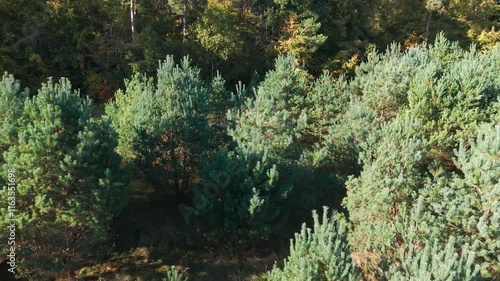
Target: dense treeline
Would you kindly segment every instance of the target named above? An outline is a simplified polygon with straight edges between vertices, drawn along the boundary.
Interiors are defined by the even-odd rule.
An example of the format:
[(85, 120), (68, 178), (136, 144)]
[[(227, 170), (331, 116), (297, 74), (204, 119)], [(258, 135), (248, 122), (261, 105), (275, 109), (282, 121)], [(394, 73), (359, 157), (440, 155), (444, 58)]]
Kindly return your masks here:
[[(384, 48), (393, 41), (402, 42), (407, 46), (422, 42), (442, 31), (453, 41), (459, 41), (463, 48), (475, 43), (484, 48), (491, 46), (500, 39), (500, 8), (496, 0), (420, 0), (402, 1), (380, 0), (303, 1), (287, 0), (261, 1), (239, 0), (205, 0), (201, 1), (183, 0), (107, 0), (103, 1), (89, 0), (81, 1), (61, 0), (45, 1), (23, 0), (2, 0), (0, 4), (0, 72), (8, 71), (20, 79), (24, 85), (34, 90), (49, 77), (68, 77), (77, 88), (93, 98), (108, 100), (118, 88), (123, 87), (123, 78), (138, 72), (154, 73), (158, 61), (170, 54), (179, 59), (188, 54), (201, 69), (201, 74), (205, 79), (215, 77), (218, 69), (231, 87), (239, 81), (249, 82), (254, 72), (264, 74), (279, 54), (294, 53), (302, 64), (314, 75), (319, 75), (325, 69), (337, 73), (352, 73), (353, 66), (364, 58), (366, 52), (374, 47)], [(134, 19), (132, 33), (131, 24), (132, 14)]]
[[(166, 218), (152, 225), (151, 235), (166, 228), (182, 229), (185, 240), (147, 242), (147, 247), (170, 253), (173, 244), (224, 246), (239, 254), (268, 241), (292, 240), (286, 259), (259, 273), (258, 280), (495, 280), (500, 278), (500, 99), (499, 5), (494, 1), (221, 1), (43, 1), (0, 1), (0, 17), (10, 19), (0, 25), (0, 70), (6, 70), (0, 82), (0, 192), (0, 230), (11, 224), (7, 202), (15, 195), (16, 223), (16, 276), (32, 280), (84, 278), (83, 269), (113, 257), (120, 236), (133, 227), (127, 217), (142, 221), (153, 220), (136, 209), (133, 181), (144, 182), (154, 190), (150, 194), (142, 184), (146, 207)], [(170, 266), (167, 273), (151, 273), (150, 280), (185, 280), (184, 270)], [(10, 193), (8, 180), (15, 177), (15, 194)], [(7, 241), (9, 233), (0, 231), (0, 241)], [(8, 249), (2, 248), (0, 262)], [(160, 234), (157, 240), (171, 239)]]

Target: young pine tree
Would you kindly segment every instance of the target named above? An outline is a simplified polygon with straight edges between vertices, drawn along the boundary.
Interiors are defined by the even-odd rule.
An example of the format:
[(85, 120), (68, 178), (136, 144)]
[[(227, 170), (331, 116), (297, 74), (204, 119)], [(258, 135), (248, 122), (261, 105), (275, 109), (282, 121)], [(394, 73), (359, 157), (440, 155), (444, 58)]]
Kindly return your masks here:
[[(11, 145), (16, 137), (17, 127), (15, 124), (16, 120), (20, 117), (25, 98), (27, 97), (28, 93), (27, 89), (21, 92), (20, 87), (20, 82), (6, 72), (2, 77), (0, 83), (0, 133), (2, 137), (0, 139), (0, 165), (4, 163), (3, 154)], [(0, 183), (2, 183), (2, 179), (0, 179)]]
[(255, 90), (255, 98), (248, 98), (245, 105), (246, 109), (238, 115), (229, 114), (228, 119), (234, 122), (234, 126), (229, 129), (229, 134), (237, 143), (255, 151), (261, 151), (268, 149), (271, 157), (295, 160), (299, 160), (302, 150), (298, 140), (307, 127), (306, 104), (306, 98), (309, 86), (309, 74), (298, 67), (295, 57), (291, 56), (284, 57), (280, 56), (275, 63), (275, 69), (268, 72), (264, 80)]
[[(201, 175), (203, 183), (198, 189), (204, 194), (213, 189), (213, 174), (223, 174), (231, 180), (228, 184), (218, 188), (217, 196), (208, 196), (208, 207), (224, 211), (204, 212), (206, 221), (215, 221), (228, 223), (222, 228), (233, 234), (251, 233), (253, 238), (268, 238), (281, 225), (285, 224), (289, 214), (296, 216), (298, 222), (303, 221), (303, 215), (320, 204), (321, 199), (331, 203), (330, 197), (338, 184), (335, 175), (335, 165), (324, 160), (329, 152), (320, 148), (331, 125), (338, 121), (338, 117), (346, 108), (347, 99), (344, 92), (345, 82), (335, 83), (331, 75), (325, 73), (316, 82), (311, 82), (308, 73), (298, 67), (295, 56), (278, 57), (274, 69), (268, 72), (264, 81), (254, 91), (256, 96), (246, 99), (241, 111), (228, 113), (228, 118), (231, 123), (228, 132), (238, 147), (229, 153), (221, 152), (205, 162)], [(236, 168), (228, 168), (224, 161), (234, 162)], [(242, 239), (249, 239), (248, 235), (243, 235)]]
[[(126, 172), (120, 166), (121, 159), (114, 151), (117, 145), (116, 136), (107, 122), (94, 120), (90, 112), (90, 102), (79, 97), (79, 92), (72, 90), (69, 80), (61, 79), (57, 84), (50, 80), (43, 85), (36, 96), (26, 101), (19, 119), (15, 120), (17, 134), (4, 154), (4, 161), (2, 167), (2, 178), (6, 178), (9, 172), (15, 175), (17, 187), (15, 196), (16, 204), (15, 216), (18, 233), (16, 244), (19, 255), (18, 271), (21, 275), (40, 280), (52, 277), (62, 272), (69, 272), (88, 262), (88, 258), (105, 249), (99, 247), (105, 245), (109, 223), (126, 202), (127, 181)], [(9, 218), (7, 208), (0, 208), (0, 226), (5, 229)], [(1, 192), (1, 200), (7, 202), (6, 194)]]
[(265, 279), (269, 281), (287, 281), (322, 280), (326, 281), (347, 280), (357, 281), (361, 279), (358, 271), (351, 259), (351, 255), (347, 241), (347, 226), (344, 220), (339, 213), (334, 212), (330, 215), (327, 207), (324, 207), (321, 222), (316, 211), (313, 211), (313, 218), (314, 224), (312, 229), (303, 224), (300, 232), (295, 234), (295, 239), (292, 239), (290, 245), (290, 254), (284, 261), (283, 270), (275, 266), (271, 272), (269, 272)]
[(494, 48), (482, 53), (478, 52), (474, 46), (466, 51), (460, 48), (457, 43), (449, 42), (441, 33), (436, 38), (434, 44), (413, 47), (401, 52), (401, 47), (396, 44), (391, 45), (385, 53), (380, 54), (375, 51), (369, 53), (368, 60), (356, 68), (356, 76), (350, 85), (353, 93), (361, 97), (362, 104), (375, 111), (382, 120), (391, 120), (401, 113), (407, 111), (419, 120), (426, 137), (435, 152), (451, 159), (453, 149), (458, 147), (460, 140), (474, 137), (480, 123), (489, 121), (499, 111), (498, 102), (498, 94), (500, 83), (497, 73), (500, 66), (500, 48)]
[(470, 248), (469, 244), (460, 245), (461, 254), (458, 254), (456, 250), (457, 246), (454, 239), (452, 238), (444, 246), (436, 239), (432, 244), (428, 242), (423, 249), (410, 245), (400, 251), (399, 255), (394, 258), (389, 268), (384, 274), (385, 280), (391, 281), (408, 280), (420, 281), (431, 280), (441, 281), (454, 280), (462, 280), (467, 281), (480, 280), (478, 266), (474, 264), (475, 253)]
[(379, 135), (371, 135), (363, 144), (364, 150), (360, 157), (364, 167), (357, 178), (351, 177), (346, 183), (348, 196), (344, 199), (344, 203), (349, 212), (349, 217), (352, 227), (352, 231), (349, 235), (349, 241), (364, 270), (366, 274), (381, 275), (380, 262), (385, 258), (390, 258), (400, 246), (394, 223), (395, 218), (408, 207), (413, 204), (415, 192), (426, 184), (424, 162), (427, 152), (427, 143), (419, 129), (418, 123), (408, 116), (397, 118), (392, 122), (382, 126)]
[(106, 110), (108, 117), (120, 136), (120, 145), (119, 150), (124, 156), (135, 160), (136, 167), (144, 173), (145, 177), (162, 191), (170, 188), (179, 193), (189, 185), (197, 165), (197, 157), (206, 152), (205, 148), (210, 146), (210, 136), (208, 126), (208, 112), (209, 92), (202, 84), (198, 69), (192, 66), (188, 57), (184, 58), (179, 66), (175, 64), (173, 57), (169, 56), (166, 60), (160, 63), (158, 70), (156, 83), (142, 75), (136, 73), (126, 84), (127, 88), (125, 93), (119, 91), (116, 97), (116, 101), (107, 105)]
[(227, 237), (231, 241), (238, 244), (244, 244), (261, 239), (267, 239), (278, 230), (283, 223), (283, 210), (285, 201), (292, 186), (291, 181), (280, 174), (276, 165), (270, 157), (267, 151), (259, 153), (244, 147), (238, 147), (233, 152), (220, 152), (213, 155), (200, 172), (200, 176), (204, 179), (204, 184), (195, 187), (193, 196), (194, 206), (201, 214), (200, 219), (213, 231)]
[(434, 221), (440, 221), (440, 238), (443, 239), (452, 234), (459, 243), (472, 245), (475, 241), (479, 240), (476, 250), (476, 261), (481, 267), (481, 276), (495, 279), (500, 277), (500, 272), (498, 252), (500, 251), (498, 240), (500, 233), (500, 204), (498, 199), (500, 194), (500, 183), (499, 179), (500, 169), (499, 159), (500, 151), (500, 127), (496, 124), (483, 125), (475, 140), (467, 144), (463, 140), (456, 154), (455, 162), (460, 172), (454, 174), (443, 172), (435, 177), (434, 184), (422, 193), (428, 203), (429, 209), (435, 216)]

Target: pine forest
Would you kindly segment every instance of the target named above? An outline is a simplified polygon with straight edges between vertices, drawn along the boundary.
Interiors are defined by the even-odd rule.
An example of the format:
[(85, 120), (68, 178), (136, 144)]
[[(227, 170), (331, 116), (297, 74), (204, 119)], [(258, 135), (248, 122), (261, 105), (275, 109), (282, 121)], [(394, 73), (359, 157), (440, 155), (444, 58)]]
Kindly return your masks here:
[(500, 280), (500, 0), (13, 0), (0, 0), (0, 281), (436, 281)]

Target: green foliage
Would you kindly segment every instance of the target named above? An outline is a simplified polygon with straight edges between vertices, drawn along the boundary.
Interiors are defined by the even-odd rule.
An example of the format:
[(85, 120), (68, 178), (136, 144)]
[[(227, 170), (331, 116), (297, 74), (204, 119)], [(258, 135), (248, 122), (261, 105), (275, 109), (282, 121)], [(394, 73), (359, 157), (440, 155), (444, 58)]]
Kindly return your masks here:
[[(468, 147), (460, 145), (461, 140), (468, 139), (483, 131), (492, 138), (495, 134), (481, 124), (491, 123), (498, 114), (498, 80), (496, 76), (498, 50), (494, 48), (480, 54), (473, 48), (465, 52), (439, 35), (435, 44), (427, 48), (418, 47), (402, 52), (395, 45), (384, 54), (372, 53), (367, 61), (357, 69), (357, 75), (350, 87), (359, 97), (359, 105), (376, 113), (377, 119), (389, 121), (379, 133), (373, 125), (359, 147), (362, 152), (360, 158), (364, 167), (359, 177), (350, 179), (346, 184), (349, 196), (344, 200), (354, 228), (349, 238), (357, 255), (365, 256), (362, 267), (366, 275), (381, 276), (381, 265), (386, 258), (391, 265), (397, 251), (411, 244), (406, 235), (418, 235), (419, 247), (430, 246), (435, 238), (444, 243), (452, 234), (459, 243), (472, 245), (476, 239), (482, 241), (476, 249), (482, 276), (496, 276), (498, 261), (493, 252), (498, 251), (490, 238), (499, 234), (488, 232), (495, 228), (495, 220), (486, 219), (494, 209), (493, 205), (481, 206), (481, 195), (473, 190), (484, 184), (494, 191), (495, 181), (477, 182), (478, 173), (485, 173), (486, 178), (499, 177), (487, 175), (499, 174), (494, 167), (481, 161), (491, 158), (478, 151), (477, 161), (468, 156)], [(414, 219), (420, 221), (417, 230), (405, 227), (397, 221), (411, 216), (405, 211), (412, 209), (420, 196), (424, 196), (420, 216)], [(450, 165), (450, 150), (459, 148), (461, 156)], [(401, 121), (405, 115), (419, 123), (418, 127)], [(489, 150), (494, 156), (496, 148), (493, 139), (489, 139)], [(472, 144), (470, 155), (474, 155), (476, 148)], [(495, 198), (495, 195), (487, 194), (484, 198)], [(475, 180), (466, 181), (470, 174)]]
[(360, 153), (363, 149), (363, 144), (380, 125), (380, 121), (376, 113), (372, 110), (361, 104), (358, 99), (354, 97), (348, 104), (344, 113), (339, 115), (340, 120), (329, 128), (322, 144), (319, 148), (314, 150), (314, 155), (318, 155), (318, 166), (330, 167), (336, 171), (344, 183), (350, 175), (358, 176), (361, 170), (361, 164), (358, 158)]
[(291, 188), (291, 181), (282, 176), (266, 151), (259, 153), (242, 146), (231, 152), (222, 152), (215, 155), (207, 161), (200, 174), (204, 181), (202, 186), (195, 187), (193, 197), (194, 207), (201, 212), (200, 219), (212, 229), (226, 235), (235, 243), (243, 244), (260, 239), (267, 239), (278, 230), (283, 223), (283, 205)]
[(477, 239), (480, 243), (476, 250), (477, 261), (481, 264), (481, 272), (482, 276), (498, 278), (499, 274), (499, 259), (498, 255), (499, 249), (497, 238), (500, 234), (499, 229), (500, 206), (498, 199), (500, 191), (498, 154), (500, 156), (500, 127), (496, 125), (484, 125), (479, 131), (475, 140), (468, 145), (462, 141), (460, 146), (456, 153), (456, 163), (460, 173), (450, 175), (443, 173), (437, 175), (436, 183), (424, 193), (429, 204), (430, 211), (437, 217), (442, 229), (441, 237), (452, 235), (456, 237), (458, 242), (471, 244)]
[(398, 214), (414, 201), (414, 192), (423, 187), (425, 182), (423, 171), (423, 164), (427, 151), (427, 144), (421, 133), (417, 122), (408, 116), (404, 118), (398, 118), (391, 123), (383, 125), (380, 129), (380, 136), (372, 135), (363, 142), (364, 148), (360, 158), (363, 164), (363, 169), (359, 177), (349, 179), (346, 183), (348, 195), (343, 201), (349, 212), (349, 218), (353, 226), (353, 230), (349, 235), (350, 243), (356, 253), (363, 255), (371, 254), (370, 259), (379, 260), (383, 257), (391, 258), (393, 251), (397, 246), (397, 237), (394, 224), (394, 219)]
[(0, 82), (0, 134), (2, 137), (0, 141), (0, 150), (2, 154), (0, 154), (0, 163), (3, 163), (3, 154), (15, 140), (16, 136), (16, 129), (15, 122), (20, 116), (22, 112), (22, 108), (24, 101), (28, 94), (27, 90), (20, 92), (20, 82), (13, 77), (15, 76), (4, 73)]
[(305, 110), (305, 100), (308, 88), (308, 75), (302, 70), (297, 68), (296, 61), (292, 55), (287, 57), (279, 57), (276, 61), (276, 66), (275, 70), (268, 72), (265, 79), (255, 91), (255, 98), (246, 100), (247, 110), (237, 117), (229, 113), (228, 119), (235, 122), (235, 128), (229, 130), (229, 134), (238, 144), (242, 144), (255, 151), (262, 151), (267, 147), (271, 156), (293, 159), (299, 159), (301, 151), (298, 146), (298, 139), (307, 126), (307, 118)]
[(338, 175), (344, 176), (352, 172), (355, 168), (357, 160), (357, 153), (352, 151), (353, 139), (345, 134), (351, 132), (358, 134), (359, 130), (353, 131), (343, 129), (341, 123), (347, 120), (352, 120), (351, 116), (345, 117), (355, 111), (349, 108), (350, 96), (346, 79), (342, 75), (336, 82), (330, 73), (325, 71), (317, 80), (313, 82), (305, 100), (306, 105), (305, 110), (307, 118), (307, 126), (299, 140), (303, 151), (300, 162), (304, 165), (325, 171), (330, 174), (333, 170)]
[(296, 56), (299, 61), (303, 64), (310, 61), (312, 56), (327, 39), (325, 35), (318, 33), (322, 23), (317, 22), (317, 16), (310, 12), (309, 13), (305, 13), (298, 16), (292, 13), (287, 20), (282, 37), (278, 42), (277, 48), (280, 53), (285, 54), (292, 54)]
[(347, 111), (348, 103), (350, 98), (347, 91), (348, 87), (346, 78), (342, 76), (336, 81), (335, 80), (330, 72), (324, 71), (320, 77), (310, 84), (310, 88), (305, 99), (305, 107), (308, 125), (307, 134), (311, 139), (307, 139), (302, 142), (311, 143), (321, 141), (328, 139), (324, 137), (331, 126), (337, 124), (343, 114)]
[(183, 274), (179, 272), (175, 266), (171, 266), (169, 272), (168, 270), (167, 278), (164, 278), (161, 280), (166, 281), (188, 281), (188, 278), (182, 275)]
[(440, 60), (443, 66), (428, 70), (415, 77), (417, 81), (413, 83), (409, 93), (410, 109), (413, 115), (417, 116), (424, 122), (425, 130), (432, 145), (448, 150), (456, 147), (461, 139), (473, 138), (480, 123), (487, 122), (498, 112), (499, 108), (495, 104), (498, 100), (498, 92), (500, 88), (500, 84), (496, 73), (499, 67), (500, 49), (497, 48), (484, 53), (479, 53), (472, 47), (470, 51), (463, 52), (442, 37), (438, 37), (436, 43), (430, 51), (433, 57)]
[(324, 73), (314, 82), (307, 72), (299, 68), (296, 58), (291, 56), (277, 58), (274, 70), (268, 72), (264, 80), (255, 90), (255, 97), (247, 99), (244, 111), (239, 115), (229, 114), (228, 118), (234, 122), (234, 127), (229, 129), (229, 133), (238, 144), (242, 144), (254, 150), (261, 151), (264, 147), (268, 147), (270, 154), (274, 157), (291, 161), (300, 159), (303, 153), (313, 149), (313, 146), (325, 141), (324, 135), (328, 132), (329, 127), (337, 123), (341, 115), (346, 111), (349, 98), (346, 92), (347, 84), (343, 78), (336, 83), (329, 72)]
[(125, 91), (118, 90), (115, 96), (115, 100), (106, 105), (106, 116), (111, 122), (113, 128), (117, 133), (119, 137), (119, 143), (117, 150), (123, 158), (125, 162), (129, 162), (137, 157), (137, 151), (133, 150), (139, 137), (137, 128), (144, 126), (150, 115), (145, 104), (145, 96), (151, 96), (154, 91), (154, 87), (152, 79), (137, 73), (130, 79), (125, 79)]
[(396, 260), (385, 274), (385, 278), (390, 281), (393, 280), (410, 280), (414, 281), (435, 280), (481, 280), (478, 275), (478, 268), (474, 264), (474, 252), (470, 250), (468, 245), (462, 246), (460, 256), (456, 251), (456, 246), (455, 241), (452, 237), (444, 247), (437, 240), (431, 245), (426, 245), (424, 249), (419, 249), (411, 245), (404, 251), (402, 250)]
[(208, 91), (202, 84), (198, 69), (191, 66), (189, 58), (185, 57), (179, 66), (174, 63), (173, 57), (169, 56), (166, 60), (160, 63), (158, 70), (156, 85), (146, 76), (138, 74), (134, 75), (131, 80), (126, 81), (127, 87), (126, 92), (117, 92), (117, 100), (107, 105), (106, 111), (120, 137), (120, 145), (117, 150), (126, 158), (134, 159), (137, 167), (145, 173), (146, 178), (160, 188), (170, 187), (178, 192), (189, 185), (193, 171), (196, 167), (197, 157), (205, 152), (204, 148), (211, 144), (208, 138), (208, 104), (209, 100)]
[[(481, 35), (485, 33), (494, 33), (500, 29), (500, 8), (497, 1), (493, 0), (479, 0), (463, 1), (453, 0), (448, 2), (444, 10), (445, 16), (443, 20), (445, 24), (443, 28), (446, 34), (453, 35), (450, 39), (455, 40), (465, 37), (469, 40), (475, 43), (479, 43), (483, 46), (493, 45), (499, 42), (498, 38), (491, 41), (484, 41)], [(466, 41), (462, 39), (461, 41)]]
[[(118, 213), (127, 201), (126, 191), (127, 173), (120, 166), (121, 158), (113, 151), (116, 147), (116, 136), (107, 122), (93, 119), (90, 114), (90, 101), (79, 98), (79, 93), (72, 90), (70, 82), (66, 79), (62, 79), (57, 83), (50, 81), (42, 86), (37, 95), (24, 103), (21, 116), (15, 123), (17, 134), (4, 155), (2, 166), (2, 178), (7, 178), (8, 169), (13, 169), (17, 180), (16, 201), (16, 227), (22, 234), (15, 243), (22, 252), (19, 256), (19, 265), (18, 270), (22, 276), (50, 276), (64, 271), (68, 272), (85, 263), (87, 258), (99, 251), (103, 253), (110, 221)], [(5, 205), (0, 209), (2, 229), (8, 224), (8, 211)], [(1, 199), (7, 203), (6, 193), (2, 192)]]
[(202, 47), (209, 52), (214, 54), (219, 60), (227, 60), (228, 58), (236, 56), (243, 52), (243, 40), (239, 22), (240, 20), (237, 13), (231, 6), (230, 1), (218, 0), (209, 0), (203, 15), (199, 20), (194, 27), (194, 34)]
[(389, 120), (395, 117), (399, 111), (407, 102), (410, 84), (418, 72), (420, 72), (428, 65), (433, 63), (428, 54), (420, 48), (411, 49), (406, 52), (401, 52), (399, 44), (393, 44), (381, 55), (375, 50), (368, 54), (367, 61), (362, 63), (356, 70), (356, 76), (350, 85), (353, 92), (356, 95), (362, 96), (362, 102), (368, 107), (376, 112), (384, 120)]
[[(69, 77), (84, 94), (100, 100), (111, 99), (117, 88), (124, 86), (107, 106), (104, 120), (91, 119), (91, 103), (81, 99), (66, 80), (45, 84), (36, 97), (28, 99), (28, 90), (22, 91), (21, 83), (5, 73), (0, 82), (0, 185), (5, 185), (8, 168), (15, 167), (18, 179), (22, 260), (20, 270), (28, 277), (72, 270), (88, 257), (105, 241), (108, 223), (126, 200), (121, 166), (130, 164), (160, 191), (173, 190), (190, 194), (199, 220), (208, 227), (207, 233), (239, 243), (271, 238), (283, 225), (290, 229), (320, 205), (336, 206), (344, 195), (352, 230), (347, 234), (342, 223), (329, 221), (317, 226), (319, 234), (305, 229), (298, 235), (284, 270), (274, 269), (271, 275), (278, 280), (334, 279), (334, 269), (352, 268), (345, 239), (347, 235), (355, 261), (368, 279), (390, 280), (449, 279), (475, 279), (474, 261), (483, 277), (500, 279), (498, 238), (499, 198), (498, 170), (500, 106), (500, 46), (500, 6), (496, 0), (406, 0), (356, 0), (194, 1), (188, 0), (138, 1), (135, 34), (131, 37), (129, 1), (66, 1), (0, 0), (0, 72), (7, 70), (32, 88), (48, 77)], [(189, 53), (202, 70), (193, 66), (187, 57), (177, 66), (171, 56), (160, 63), (155, 79), (151, 74), (167, 53), (181, 55)], [(261, 83), (248, 82), (253, 74), (265, 72), (279, 55)], [(321, 238), (340, 247), (321, 249)], [(5, 208), (0, 210), (0, 228), (7, 223)], [(427, 43), (429, 37), (437, 34), (433, 43)], [(355, 76), (349, 81), (342, 73)]]
[[(243, 240), (250, 238), (268, 238), (292, 217), (302, 220), (301, 216), (311, 208), (320, 204), (333, 204), (328, 196), (332, 196), (337, 185), (336, 176), (332, 171), (336, 166), (325, 160), (332, 154), (322, 146), (329, 127), (337, 121), (340, 114), (346, 109), (347, 98), (343, 92), (346, 87), (344, 80), (336, 84), (331, 75), (326, 73), (314, 82), (310, 82), (308, 73), (298, 68), (296, 59), (292, 56), (277, 58), (275, 70), (268, 72), (264, 81), (254, 90), (256, 96), (248, 98), (239, 112), (228, 111), (228, 119), (232, 123), (228, 131), (237, 146), (233, 152), (223, 153), (206, 160), (201, 176), (203, 184), (200, 190), (213, 190), (213, 175), (222, 173), (228, 177), (229, 182), (223, 186), (218, 186), (222, 191), (213, 197), (207, 197), (209, 207), (219, 211), (208, 212), (206, 221), (217, 221), (219, 225), (224, 224), (224, 230), (235, 236), (241, 235)], [(230, 169), (222, 162), (221, 157), (239, 167)], [(238, 219), (229, 219), (237, 213)], [(286, 180), (279, 175), (289, 175)]]
[[(121, 5), (115, 1), (47, 1), (42, 2), (29, 0), (17, 1), (9, 1), (0, 3), (1, 16), (4, 20), (0, 40), (0, 56), (6, 59), (7, 64), (2, 64), (0, 71), (8, 71), (13, 73), (31, 88), (36, 88), (47, 77), (68, 77), (74, 82), (76, 87), (87, 89), (91, 73), (99, 73), (115, 87), (127, 71), (127, 66), (123, 56), (125, 48), (122, 35), (128, 30), (128, 25), (124, 25), (122, 17)], [(118, 75), (120, 80), (114, 80)]]
[(499, 49), (495, 48), (484, 53), (479, 53), (473, 48), (469, 51), (462, 51), (457, 44), (449, 42), (441, 33), (436, 39), (435, 44), (428, 47), (413, 47), (403, 53), (398, 45), (392, 45), (384, 54), (370, 53), (367, 62), (361, 64), (356, 70), (356, 76), (351, 85), (354, 94), (361, 96), (362, 102), (365, 106), (375, 111), (384, 120), (390, 120), (402, 112), (407, 110), (421, 122), (426, 136), (433, 147), (440, 151), (448, 152), (458, 145), (460, 139), (467, 139), (473, 137), (480, 123), (487, 122), (499, 110), (497, 105), (499, 84), (496, 73), (499, 66)]
[(352, 262), (351, 255), (347, 241), (347, 227), (343, 218), (338, 213), (334, 212), (330, 215), (327, 207), (323, 207), (323, 214), (321, 222), (316, 211), (313, 211), (313, 218), (314, 224), (312, 229), (303, 224), (300, 232), (295, 234), (295, 239), (292, 239), (290, 245), (290, 253), (287, 259), (285, 259), (283, 269), (278, 268), (276, 265), (270, 273), (266, 276), (265, 280), (274, 281), (286, 281), (323, 280), (327, 281), (342, 280), (360, 280), (359, 272)]

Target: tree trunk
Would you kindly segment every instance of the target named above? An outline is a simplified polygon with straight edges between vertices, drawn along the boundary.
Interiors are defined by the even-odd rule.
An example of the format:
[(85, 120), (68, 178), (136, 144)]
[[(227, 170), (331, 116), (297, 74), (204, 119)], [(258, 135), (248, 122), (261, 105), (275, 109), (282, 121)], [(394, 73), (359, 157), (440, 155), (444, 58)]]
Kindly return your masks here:
[(426, 43), (428, 40), (429, 34), (431, 21), (432, 17), (432, 10), (429, 11), (428, 21), (427, 19), (426, 34)]
[(183, 5), (183, 26), (182, 28), (183, 42), (185, 42), (187, 38), (187, 15), (188, 17), (187, 10), (187, 0), (184, 0)]
[(131, 27), (132, 37), (134, 36), (135, 32), (135, 24), (136, 6), (136, 0), (131, 0), (130, 3), (130, 17)]

